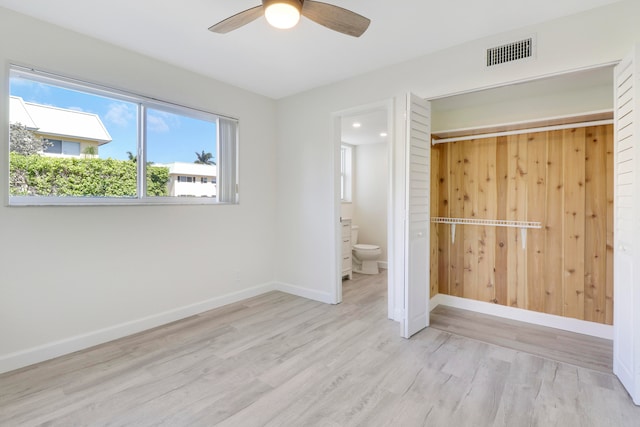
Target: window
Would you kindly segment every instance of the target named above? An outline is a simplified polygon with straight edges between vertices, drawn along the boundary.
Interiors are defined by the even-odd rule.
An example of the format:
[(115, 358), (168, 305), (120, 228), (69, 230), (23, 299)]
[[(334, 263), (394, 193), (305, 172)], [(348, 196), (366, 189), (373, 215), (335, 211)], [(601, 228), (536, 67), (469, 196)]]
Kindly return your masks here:
[(51, 144), (44, 147), (43, 153), (51, 154), (55, 154), (69, 156), (80, 156), (80, 143), (76, 142), (63, 141), (59, 140), (46, 139), (43, 145)]
[(352, 146), (343, 144), (341, 147), (341, 202), (351, 202), (352, 200)]
[[(112, 204), (205, 203), (237, 203), (237, 120), (224, 117), (50, 74), (12, 66), (10, 73), (10, 160), (9, 201), (11, 205), (70, 204)], [(189, 185), (197, 182), (214, 184), (210, 186)]]

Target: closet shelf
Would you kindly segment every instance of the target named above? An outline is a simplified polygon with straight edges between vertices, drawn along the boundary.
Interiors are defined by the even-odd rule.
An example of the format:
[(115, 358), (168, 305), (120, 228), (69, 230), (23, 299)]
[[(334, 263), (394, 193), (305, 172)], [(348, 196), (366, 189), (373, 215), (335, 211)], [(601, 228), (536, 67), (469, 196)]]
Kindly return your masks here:
[(456, 224), (476, 225), (489, 226), (495, 226), (519, 228), (533, 228), (538, 229), (543, 227), (540, 222), (519, 221), (505, 220), (492, 220), (486, 219), (464, 218), (436, 217), (431, 218), (431, 223)]
[(449, 224), (451, 225), (451, 232), (452, 244), (455, 244), (455, 237), (456, 225), (472, 225), (487, 226), (504, 227), (519, 228), (521, 232), (522, 249), (526, 249), (526, 234), (527, 229), (541, 229), (542, 227), (540, 222), (523, 221), (501, 220), (478, 219), (472, 218), (461, 218), (439, 217), (434, 217), (430, 219), (432, 223)]

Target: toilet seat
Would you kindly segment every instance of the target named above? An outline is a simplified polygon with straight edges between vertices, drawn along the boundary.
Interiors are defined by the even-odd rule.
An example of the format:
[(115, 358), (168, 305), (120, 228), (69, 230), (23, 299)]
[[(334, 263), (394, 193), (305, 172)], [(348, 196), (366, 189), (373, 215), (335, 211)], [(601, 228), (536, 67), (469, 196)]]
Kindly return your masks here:
[(379, 249), (381, 248), (377, 245), (365, 244), (357, 244), (353, 245), (353, 247), (354, 249), (362, 251), (374, 251)]

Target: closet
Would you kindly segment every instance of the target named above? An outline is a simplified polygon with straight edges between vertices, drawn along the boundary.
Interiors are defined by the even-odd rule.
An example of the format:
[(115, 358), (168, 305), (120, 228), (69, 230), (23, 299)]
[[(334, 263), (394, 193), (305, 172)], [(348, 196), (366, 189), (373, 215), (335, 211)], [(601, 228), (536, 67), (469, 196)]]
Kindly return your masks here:
[[(508, 102), (502, 97), (499, 107), (477, 105), (445, 111), (450, 122), (453, 114), (463, 114), (469, 122), (473, 112), (504, 112), (507, 118), (495, 117), (493, 123), (509, 124), (492, 126), (486, 116), (484, 125), (453, 131), (433, 131), (440, 139), (431, 148), (431, 295), (443, 294), (611, 325), (613, 321), (613, 128), (610, 104), (612, 86), (606, 100), (600, 88), (559, 91), (554, 88), (562, 82), (548, 82), (549, 94), (539, 94), (546, 82), (537, 82), (533, 97), (536, 108), (522, 108), (519, 112), (525, 119), (514, 120), (514, 105), (527, 106), (527, 99), (522, 97), (523, 88), (514, 91), (519, 98)], [(566, 101), (564, 109), (544, 118), (544, 98), (552, 110), (571, 96), (574, 101)]]

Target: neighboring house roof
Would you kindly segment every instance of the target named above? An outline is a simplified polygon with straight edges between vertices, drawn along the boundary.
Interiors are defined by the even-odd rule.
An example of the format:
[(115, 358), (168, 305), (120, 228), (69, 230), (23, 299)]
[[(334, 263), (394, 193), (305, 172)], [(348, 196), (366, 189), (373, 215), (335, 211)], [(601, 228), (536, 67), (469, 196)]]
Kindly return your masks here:
[[(63, 138), (67, 137), (95, 141), (101, 145), (110, 142), (112, 138), (97, 114), (50, 106), (23, 101), (20, 97), (11, 96), (10, 111), (10, 123), (20, 123), (31, 129), (35, 130), (39, 133)], [(32, 119), (30, 123), (22, 122), (28, 118)]]
[(154, 164), (154, 166), (164, 166), (169, 168), (169, 175), (184, 175), (191, 176), (189, 175), (204, 176), (217, 176), (217, 166), (215, 165), (198, 164), (194, 163), (178, 162), (166, 164)]
[(23, 99), (19, 97), (11, 96), (10, 99), (10, 123), (12, 124), (19, 123), (27, 128), (31, 130), (35, 130), (38, 128), (29, 113)]

